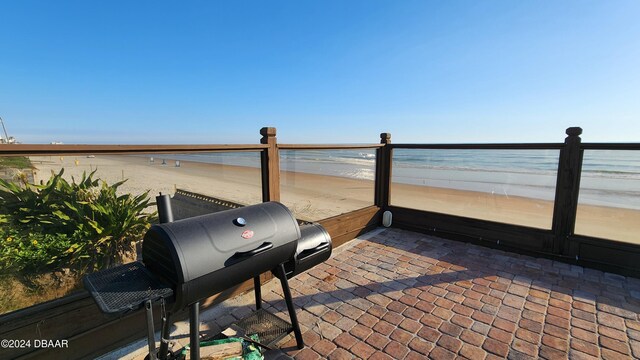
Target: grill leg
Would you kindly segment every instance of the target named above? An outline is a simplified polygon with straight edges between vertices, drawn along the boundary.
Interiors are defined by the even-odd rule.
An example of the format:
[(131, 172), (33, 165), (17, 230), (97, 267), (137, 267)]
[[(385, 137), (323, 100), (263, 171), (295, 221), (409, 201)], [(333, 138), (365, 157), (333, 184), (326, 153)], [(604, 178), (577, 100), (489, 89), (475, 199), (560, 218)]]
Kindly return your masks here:
[(256, 310), (260, 310), (262, 306), (261, 305), (261, 288), (260, 275), (258, 275), (254, 277), (254, 289), (256, 306)]
[(147, 321), (148, 339), (149, 359), (156, 359), (156, 352), (154, 332), (153, 315), (152, 307), (152, 303), (149, 299), (145, 303), (146, 319)]
[(190, 360), (200, 360), (200, 355), (199, 332), (199, 302), (194, 302), (190, 307)]
[(170, 313), (167, 313), (163, 320), (161, 334), (161, 342), (158, 354), (158, 358), (161, 360), (167, 360), (170, 333), (171, 323), (170, 319), (171, 315)]
[(276, 267), (276, 275), (280, 280), (284, 295), (285, 301), (287, 306), (293, 329), (297, 344), (298, 349), (304, 348), (304, 344), (296, 313), (295, 314), (295, 309), (293, 304), (292, 297), (286, 276), (283, 263)]

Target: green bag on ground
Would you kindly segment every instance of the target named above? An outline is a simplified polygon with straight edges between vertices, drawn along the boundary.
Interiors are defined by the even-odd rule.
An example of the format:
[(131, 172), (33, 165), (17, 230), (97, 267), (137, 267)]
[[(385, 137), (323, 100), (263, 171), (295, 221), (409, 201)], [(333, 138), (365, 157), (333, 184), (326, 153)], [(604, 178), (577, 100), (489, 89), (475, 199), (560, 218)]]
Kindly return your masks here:
[[(231, 337), (231, 338), (215, 340), (204, 341), (200, 342), (200, 348), (208, 346), (230, 343), (233, 342), (241, 342), (242, 344), (243, 353), (242, 357), (234, 357), (228, 358), (234, 360), (264, 360), (264, 357), (260, 351), (259, 347), (241, 338)], [(183, 357), (186, 356), (190, 348), (187, 344), (182, 351), (181, 354)], [(247, 336), (254, 341), (259, 342), (259, 337), (255, 334)]]

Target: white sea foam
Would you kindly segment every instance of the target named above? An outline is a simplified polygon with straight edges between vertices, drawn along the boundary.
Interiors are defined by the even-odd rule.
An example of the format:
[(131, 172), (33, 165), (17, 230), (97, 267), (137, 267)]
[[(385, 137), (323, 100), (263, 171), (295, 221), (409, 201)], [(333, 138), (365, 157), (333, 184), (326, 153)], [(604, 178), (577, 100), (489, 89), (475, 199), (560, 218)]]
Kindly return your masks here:
[[(559, 150), (441, 150), (393, 149), (393, 182), (400, 183), (484, 192), (512, 196), (521, 196), (538, 199), (554, 200), (559, 154)], [(585, 151), (579, 199), (581, 203), (640, 209), (640, 151), (595, 151)], [(281, 150), (281, 170), (337, 176), (367, 180), (375, 180), (375, 150)], [(258, 152), (240, 152), (236, 153), (222, 153), (166, 156), (173, 159), (256, 167), (260, 167), (260, 157)]]

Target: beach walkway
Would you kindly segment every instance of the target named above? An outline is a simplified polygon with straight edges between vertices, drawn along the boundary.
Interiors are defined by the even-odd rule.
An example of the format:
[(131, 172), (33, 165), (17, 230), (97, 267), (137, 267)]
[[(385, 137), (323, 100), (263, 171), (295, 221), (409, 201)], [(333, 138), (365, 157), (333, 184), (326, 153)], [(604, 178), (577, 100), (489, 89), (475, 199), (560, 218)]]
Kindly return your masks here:
[[(452, 359), (458, 357), (473, 359), (507, 358), (512, 359), (589, 359), (593, 358), (620, 359), (640, 357), (640, 280), (594, 270), (433, 237), (403, 230), (381, 228), (341, 246), (327, 262), (290, 281), (306, 346), (302, 351), (295, 348), (295, 339), (290, 335), (278, 345), (285, 352), (270, 358), (285, 358), (284, 354), (300, 359), (425, 359)], [(253, 293), (221, 303), (203, 327), (213, 334), (249, 313), (253, 307)], [(263, 287), (264, 307), (287, 319), (285, 304), (278, 282), (272, 281)], [(188, 342), (188, 333), (181, 337)]]

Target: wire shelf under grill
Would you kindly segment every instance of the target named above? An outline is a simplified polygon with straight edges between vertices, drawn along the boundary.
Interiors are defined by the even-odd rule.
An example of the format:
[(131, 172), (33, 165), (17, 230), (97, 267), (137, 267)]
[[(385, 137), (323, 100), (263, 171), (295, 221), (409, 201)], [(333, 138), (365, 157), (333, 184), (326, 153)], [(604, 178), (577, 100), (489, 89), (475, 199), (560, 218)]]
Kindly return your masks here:
[(158, 280), (139, 262), (133, 262), (102, 271), (90, 274), (84, 277), (83, 281), (86, 288), (90, 293), (103, 313), (121, 313), (138, 309), (148, 300), (155, 301), (161, 298), (167, 298), (172, 296), (173, 292), (171, 288)]
[(284, 320), (264, 309), (261, 309), (254, 312), (250, 315), (238, 321), (235, 325), (243, 329), (247, 335), (258, 334), (260, 342), (268, 346), (272, 346), (292, 331), (292, 325)]

